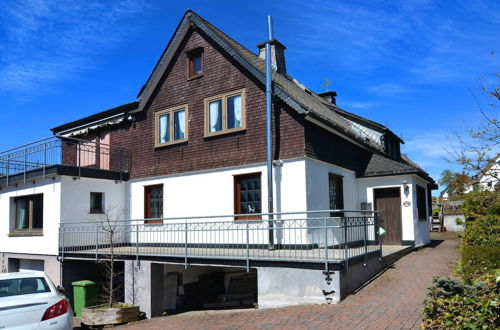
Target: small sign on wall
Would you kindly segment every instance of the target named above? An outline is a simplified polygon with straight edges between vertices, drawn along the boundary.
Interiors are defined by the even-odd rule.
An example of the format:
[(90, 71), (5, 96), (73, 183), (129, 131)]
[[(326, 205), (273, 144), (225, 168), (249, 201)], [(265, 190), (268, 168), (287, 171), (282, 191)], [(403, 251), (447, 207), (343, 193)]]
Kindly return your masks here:
[[(361, 205), (361, 210), (364, 211), (372, 211), (372, 203), (362, 202)], [(362, 212), (363, 215), (367, 215), (372, 213), (371, 212)]]

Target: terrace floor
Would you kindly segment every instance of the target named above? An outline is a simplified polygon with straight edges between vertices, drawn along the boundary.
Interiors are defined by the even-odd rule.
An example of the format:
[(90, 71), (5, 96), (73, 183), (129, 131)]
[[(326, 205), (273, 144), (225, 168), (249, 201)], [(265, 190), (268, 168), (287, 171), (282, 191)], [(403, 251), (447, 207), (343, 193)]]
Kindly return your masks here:
[[(212, 311), (190, 312), (172, 316), (155, 318), (120, 327), (124, 330), (159, 329), (420, 329), (423, 301), (434, 276), (451, 276), (454, 263), (458, 258), (457, 249), (459, 240), (454, 233), (435, 233), (432, 243), (428, 246), (411, 253), (399, 260), (390, 268), (357, 293), (347, 297), (341, 304), (299, 306), (265, 310)], [(388, 245), (384, 253), (388, 253), (393, 248)]]
[[(118, 258), (129, 259), (139, 256), (140, 259), (147, 260), (176, 259), (184, 263), (186, 255), (189, 260), (218, 260), (219, 262), (226, 261), (245, 261), (248, 259), (252, 261), (266, 261), (317, 263), (324, 263), (326, 259), (330, 263), (339, 263), (343, 261), (347, 252), (348, 259), (353, 259), (364, 255), (365, 251), (364, 247), (359, 247), (346, 249), (340, 248), (328, 248), (325, 253), (325, 248), (303, 249), (296, 248), (276, 249), (272, 250), (260, 248), (220, 248), (198, 247), (188, 247), (187, 250), (183, 247), (142, 247), (127, 246), (123, 247), (114, 247), (114, 253)], [(74, 251), (66, 250), (64, 254), (64, 258), (96, 258), (96, 249), (89, 249), (87, 250), (76, 250)], [(413, 249), (409, 246), (395, 245), (382, 245), (382, 257), (386, 257), (403, 251)], [(109, 248), (99, 248), (98, 252), (99, 258), (104, 258), (111, 253)], [(378, 254), (378, 246), (372, 245), (367, 246), (368, 252)], [(327, 252), (327, 258), (324, 257)]]

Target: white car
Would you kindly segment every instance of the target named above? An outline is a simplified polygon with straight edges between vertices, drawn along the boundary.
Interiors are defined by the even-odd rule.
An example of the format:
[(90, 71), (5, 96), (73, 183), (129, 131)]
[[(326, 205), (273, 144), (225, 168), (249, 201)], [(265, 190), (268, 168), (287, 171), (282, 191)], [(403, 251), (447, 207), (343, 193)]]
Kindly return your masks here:
[(25, 330), (38, 329), (47, 329), (56, 330), (73, 328), (73, 312), (66, 297), (61, 292), (62, 288), (56, 287), (44, 272), (36, 271), (31, 272), (21, 272), (0, 274), (0, 330), (7, 329)]

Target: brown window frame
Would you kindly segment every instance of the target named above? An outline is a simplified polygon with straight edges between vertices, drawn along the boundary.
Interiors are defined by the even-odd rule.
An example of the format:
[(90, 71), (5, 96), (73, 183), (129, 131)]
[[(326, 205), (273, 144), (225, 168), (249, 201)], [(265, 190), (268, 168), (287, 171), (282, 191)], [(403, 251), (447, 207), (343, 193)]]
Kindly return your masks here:
[[(151, 194), (151, 190), (156, 189), (161, 187), (162, 191), (162, 204), (161, 215), (163, 215), (159, 218), (163, 218), (164, 186), (163, 184), (154, 184), (156, 185), (152, 185), (144, 186), (144, 223), (147, 224), (154, 224), (163, 223), (163, 220), (156, 218), (152, 218), (150, 212), (151, 207), (150, 203), (151, 199), (150, 194)], [(156, 219), (154, 220), (146, 220), (148, 219)]]
[[(209, 137), (232, 133), (241, 131), (246, 130), (246, 89), (245, 88), (236, 90), (213, 96), (204, 99), (204, 136)], [(227, 99), (231, 97), (241, 95), (241, 127), (234, 128), (228, 129), (227, 126)], [(215, 132), (210, 132), (210, 103), (221, 99), (222, 109), (222, 130)]]
[[(336, 174), (332, 173), (328, 173), (328, 190), (329, 204), (329, 208), (332, 209), (332, 203), (330, 191), (330, 185), (332, 180), (337, 180), (339, 184), (339, 190), (340, 194), (338, 194), (337, 201), (340, 205), (340, 207), (336, 207), (335, 209), (344, 209), (344, 186), (343, 181), (344, 177), (341, 175)], [(331, 212), (330, 216), (333, 217), (342, 217), (344, 216), (344, 212)]]
[(426, 198), (425, 188), (421, 186), (417, 185), (416, 186), (416, 191), (417, 211), (417, 217), (418, 221), (427, 221), (427, 205), (425, 200)]
[[(104, 212), (104, 193), (102, 192), (90, 192), (90, 208), (89, 213), (92, 214), (103, 214)], [(100, 194), (101, 198), (100, 196), (101, 201), (99, 206), (97, 207), (91, 207), (93, 206), (93, 202), (94, 200), (92, 196)]]
[[(204, 68), (204, 63), (203, 48), (197, 48), (186, 52), (187, 56), (188, 66), (188, 79), (193, 79), (198, 78), (203, 76)], [(200, 57), (201, 68), (200, 73), (195, 73), (194, 70), (194, 59), (198, 57)]]
[[(44, 201), (43, 194), (31, 194), (33, 195), (28, 195), (16, 197), (13, 199), (14, 203), (14, 221), (13, 226), (14, 224), (13, 231), (15, 233), (43, 233), (44, 213)], [(28, 200), (29, 205), (28, 208), (28, 229), (17, 229), (18, 225), (17, 220), (18, 222), (18, 209), (17, 204), (19, 200)], [(34, 214), (34, 208), (35, 198), (41, 198), (41, 206), (42, 228), (33, 228)]]
[[(261, 197), (260, 204), (261, 202), (261, 214), (262, 210), (262, 172), (254, 172), (252, 173), (247, 173), (243, 174), (233, 175), (234, 187), (234, 211), (235, 215), (239, 214), (243, 214), (240, 207), (241, 198), (240, 195), (241, 189), (239, 181), (240, 179), (251, 178), (259, 178), (261, 183), (260, 185)], [(235, 216), (235, 220), (262, 220), (262, 216), (260, 215), (253, 216), (249, 215), (250, 216)]]
[[(155, 112), (155, 121), (154, 138), (155, 148), (182, 143), (188, 142), (188, 136), (189, 132), (188, 128), (189, 116), (188, 104), (184, 104), (174, 107), (173, 107)], [(175, 113), (181, 111), (185, 112), (185, 139), (174, 140), (175, 135), (174, 128), (174, 119)], [(169, 138), (169, 142), (160, 142), (160, 117), (166, 114), (170, 114), (169, 127), (170, 131)]]

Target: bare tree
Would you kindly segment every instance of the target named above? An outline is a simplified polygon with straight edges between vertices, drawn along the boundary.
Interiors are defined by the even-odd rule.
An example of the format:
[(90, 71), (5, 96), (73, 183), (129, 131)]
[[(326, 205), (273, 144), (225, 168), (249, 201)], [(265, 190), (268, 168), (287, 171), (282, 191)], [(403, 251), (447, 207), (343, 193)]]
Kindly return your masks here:
[(130, 265), (130, 269), (128, 273), (130, 276), (130, 281), (128, 285), (127, 283), (127, 291), (130, 295), (131, 299), (131, 303), (135, 306), (138, 300), (138, 296), (139, 292), (144, 288), (138, 284), (138, 274), (140, 271), (140, 262), (138, 261), (131, 261)]
[(488, 107), (485, 108), (475, 92), (471, 90), (473, 96), (481, 118), (481, 122), (478, 127), (471, 129), (464, 133), (456, 133), (455, 136), (459, 146), (448, 151), (450, 157), (449, 161), (462, 165), (464, 173), (472, 177), (477, 177), (478, 175), (487, 176), (500, 180), (500, 173), (490, 170), (491, 165), (500, 155), (500, 122), (498, 116), (498, 110), (500, 107), (500, 72), (495, 72), (493, 78), (493, 83), (489, 84), (485, 81), (480, 81), (480, 85), (479, 89), (481, 95), (486, 97)]
[(7, 268), (5, 255), (3, 252), (2, 255), (0, 258), (0, 273), (7, 273), (8, 269)]
[(101, 261), (104, 267), (104, 272), (108, 282), (102, 287), (105, 293), (107, 304), (110, 309), (113, 305), (118, 291), (122, 288), (121, 284), (115, 283), (117, 277), (122, 275), (122, 273), (117, 271), (115, 267), (116, 252), (115, 250), (119, 236), (124, 233), (119, 221), (122, 217), (123, 211), (117, 208), (107, 208), (103, 214), (98, 216), (97, 222), (100, 233), (104, 235), (103, 240), (108, 247), (107, 252), (103, 254)]

